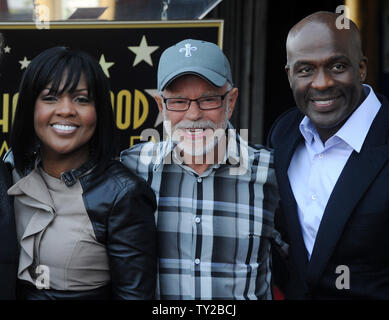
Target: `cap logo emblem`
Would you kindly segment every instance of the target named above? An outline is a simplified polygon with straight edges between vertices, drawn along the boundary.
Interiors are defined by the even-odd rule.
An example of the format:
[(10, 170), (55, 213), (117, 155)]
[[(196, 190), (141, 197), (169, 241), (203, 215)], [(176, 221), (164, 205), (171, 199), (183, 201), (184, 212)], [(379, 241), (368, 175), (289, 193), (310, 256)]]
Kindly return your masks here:
[(185, 47), (181, 48), (180, 48), (179, 52), (184, 52), (185, 50), (185, 57), (191, 57), (192, 55), (191, 56), (191, 51), (196, 51), (197, 49), (197, 47), (192, 47), (190, 43), (185, 44)]

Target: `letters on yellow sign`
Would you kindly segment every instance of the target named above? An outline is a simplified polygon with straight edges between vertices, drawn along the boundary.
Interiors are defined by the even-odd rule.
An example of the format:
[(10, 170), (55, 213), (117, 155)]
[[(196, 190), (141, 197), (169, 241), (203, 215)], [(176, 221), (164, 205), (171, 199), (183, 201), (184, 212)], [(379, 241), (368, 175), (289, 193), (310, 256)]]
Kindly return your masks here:
[(6, 152), (7, 152), (9, 148), (6, 140), (4, 140), (1, 146), (0, 151), (0, 158), (2, 158)]
[[(9, 132), (10, 124), (9, 118), (10, 102), (10, 94), (8, 93), (3, 93), (2, 96), (2, 109), (0, 121), (1, 131), (3, 133), (7, 133)], [(19, 93), (15, 93), (12, 97), (12, 123), (13, 121), (18, 97)]]
[[(137, 129), (143, 125), (149, 114), (149, 103), (144, 93), (139, 90), (135, 89), (133, 94), (129, 90), (123, 89), (116, 94), (111, 91), (111, 98), (113, 109), (116, 115), (115, 121), (117, 126), (120, 130)], [(10, 93), (3, 93), (0, 101), (2, 104), (0, 107), (0, 125), (2, 133), (8, 133), (14, 118), (19, 93), (12, 94), (12, 108), (11, 103)], [(12, 111), (10, 120), (10, 110)]]
[[(147, 99), (145, 95), (140, 91), (135, 89), (133, 94), (128, 90), (123, 90), (119, 91), (116, 97), (116, 102), (115, 100), (115, 96), (111, 91), (111, 98), (112, 104), (115, 109), (116, 106), (116, 123), (117, 127), (121, 130), (126, 130), (130, 128), (132, 123), (132, 129), (136, 129), (140, 127), (145, 121), (149, 113), (149, 104)], [(132, 122), (131, 120), (131, 116), (133, 116)]]

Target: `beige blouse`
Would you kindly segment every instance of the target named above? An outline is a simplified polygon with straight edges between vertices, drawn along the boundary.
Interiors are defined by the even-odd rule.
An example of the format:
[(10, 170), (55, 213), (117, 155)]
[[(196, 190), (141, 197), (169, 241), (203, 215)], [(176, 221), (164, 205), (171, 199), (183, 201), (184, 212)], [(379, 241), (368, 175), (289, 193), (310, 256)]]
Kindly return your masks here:
[(63, 290), (72, 290), (77, 291), (94, 289), (108, 284), (110, 280), (108, 257), (105, 246), (97, 242), (92, 225), (85, 208), (82, 196), (83, 190), (79, 181), (74, 185), (68, 188), (61, 180), (50, 176), (38, 167), (21, 180), (14, 169), (13, 176), (15, 184), (8, 190), (8, 194), (15, 196), (15, 215), (18, 239), (20, 244), (20, 254), (18, 274), (18, 278), (35, 284), (36, 268), (39, 265), (48, 267), (50, 289)]

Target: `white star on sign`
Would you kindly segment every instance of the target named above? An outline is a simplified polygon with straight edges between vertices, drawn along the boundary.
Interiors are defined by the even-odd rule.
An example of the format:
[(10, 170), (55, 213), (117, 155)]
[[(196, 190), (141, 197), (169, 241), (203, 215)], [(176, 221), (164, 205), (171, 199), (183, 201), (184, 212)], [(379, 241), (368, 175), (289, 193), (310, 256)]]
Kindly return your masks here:
[(159, 46), (148, 46), (147, 41), (145, 35), (143, 35), (141, 42), (139, 46), (132, 46), (128, 47), (132, 52), (136, 54), (135, 61), (134, 59), (133, 67), (137, 65), (139, 63), (143, 61), (147, 62), (150, 66), (154, 66), (153, 65), (151, 57), (151, 54), (159, 48)]
[(21, 61), (18, 62), (21, 64), (21, 68), (20, 68), (21, 70), (27, 68), (29, 64), (31, 61), (28, 60), (27, 57), (23, 57), (25, 58)]
[(8, 45), (5, 47), (4, 48), (4, 53), (10, 53), (11, 49)]
[(105, 74), (109, 79), (110, 77), (110, 75), (108, 69), (115, 64), (113, 63), (115, 62), (107, 62), (105, 59), (104, 54), (102, 54), (100, 58), (99, 63)]

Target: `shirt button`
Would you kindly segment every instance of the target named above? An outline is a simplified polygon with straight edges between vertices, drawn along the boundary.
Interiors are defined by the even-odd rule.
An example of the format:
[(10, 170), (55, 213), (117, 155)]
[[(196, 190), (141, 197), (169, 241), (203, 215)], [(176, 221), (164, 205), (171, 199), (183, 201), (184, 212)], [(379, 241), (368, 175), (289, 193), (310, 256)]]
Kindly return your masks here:
[(200, 223), (201, 220), (200, 217), (196, 217), (195, 220), (196, 223)]
[(321, 159), (325, 156), (323, 154), (319, 154), (319, 158)]
[(316, 195), (313, 195), (311, 196), (312, 200), (316, 200), (317, 199)]
[(197, 180), (198, 183), (201, 183), (202, 182), (202, 178), (200, 177), (198, 177)]
[(196, 265), (200, 264), (200, 259), (196, 258), (194, 261)]

